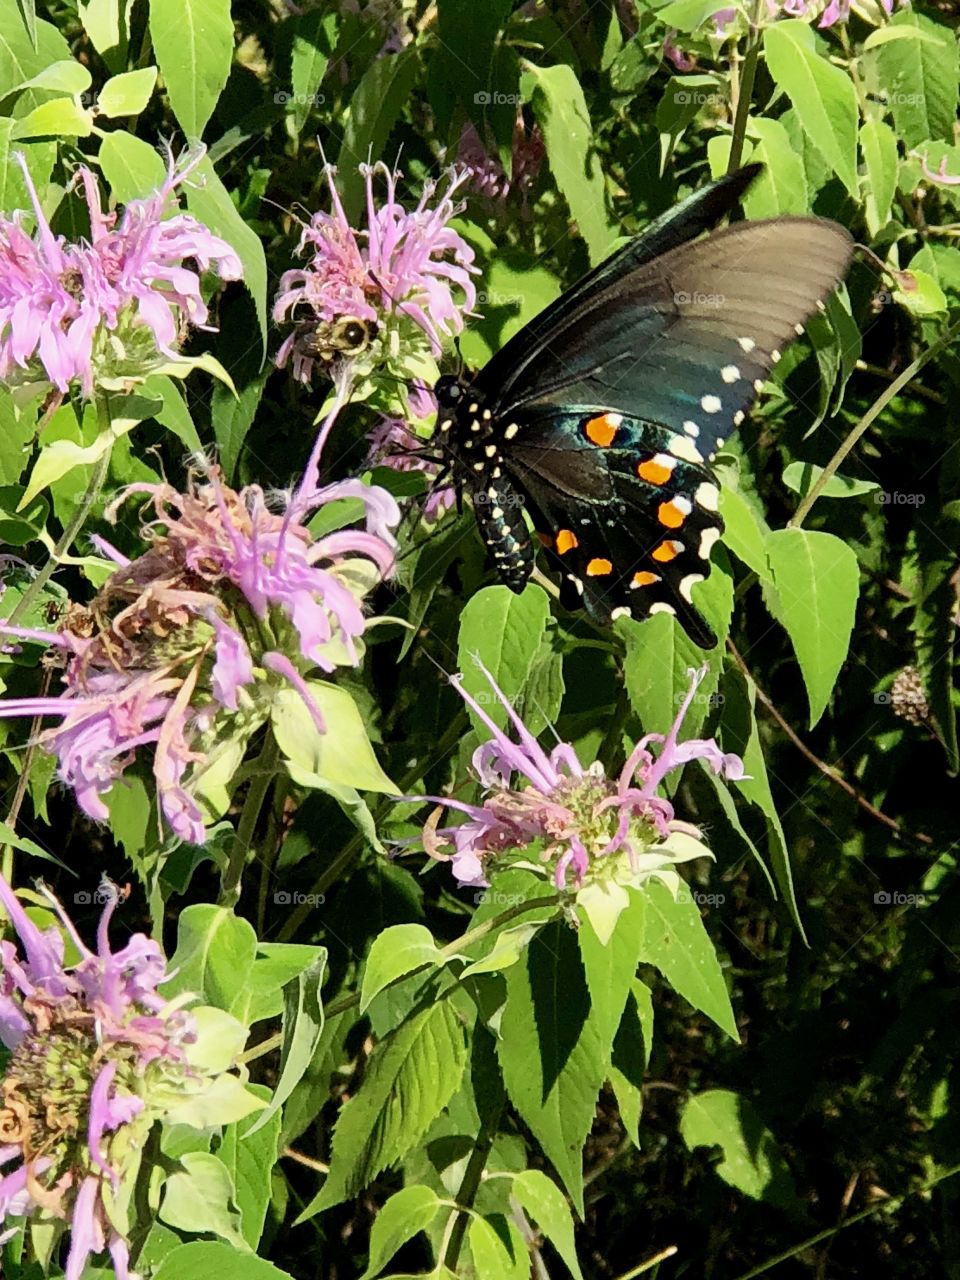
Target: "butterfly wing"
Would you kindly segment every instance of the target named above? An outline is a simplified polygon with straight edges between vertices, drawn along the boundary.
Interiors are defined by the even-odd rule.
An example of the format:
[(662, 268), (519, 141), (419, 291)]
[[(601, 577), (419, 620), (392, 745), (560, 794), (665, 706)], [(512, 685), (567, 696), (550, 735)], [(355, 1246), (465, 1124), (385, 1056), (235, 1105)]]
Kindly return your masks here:
[(692, 588), (709, 574), (709, 554), (723, 527), (717, 512), (718, 491), (706, 467), (669, 451), (673, 432), (657, 424), (611, 412), (599, 414), (577, 408), (538, 415), (524, 422), (505, 464), (514, 484), (528, 496), (533, 522), (554, 566), (561, 571), (561, 603), (572, 608), (584, 606), (592, 618), (605, 624), (622, 612), (641, 618), (660, 611), (675, 614), (696, 644), (712, 648), (717, 640), (692, 601)]
[(533, 346), (521, 363), (505, 370), (496, 356), (481, 372), (474, 384), (498, 418), (508, 423), (526, 406), (577, 403), (611, 407), (682, 431), (686, 422), (720, 440), (728, 436), (782, 350), (835, 287), (848, 266), (852, 245), (850, 235), (838, 225), (814, 218), (785, 218), (768, 221), (739, 223), (700, 240), (684, 244), (620, 277), (601, 281), (596, 292), (581, 294), (551, 328), (539, 329), (527, 339)]

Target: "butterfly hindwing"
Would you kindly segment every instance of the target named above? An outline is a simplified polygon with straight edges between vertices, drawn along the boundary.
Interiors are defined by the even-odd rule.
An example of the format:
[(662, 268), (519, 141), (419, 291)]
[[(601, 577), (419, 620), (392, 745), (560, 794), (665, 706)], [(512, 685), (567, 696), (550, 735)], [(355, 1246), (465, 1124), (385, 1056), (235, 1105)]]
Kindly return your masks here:
[(717, 512), (718, 492), (707, 468), (674, 450), (682, 443), (667, 428), (617, 413), (573, 409), (535, 416), (521, 426), (516, 445), (505, 458), (505, 466), (516, 487), (530, 496), (531, 516), (552, 563), (561, 573), (561, 602), (570, 608), (583, 606), (594, 619), (605, 624), (623, 612), (639, 618), (661, 611), (676, 614), (698, 644), (712, 648), (716, 639), (692, 602), (692, 587), (710, 573), (709, 554), (723, 527)]

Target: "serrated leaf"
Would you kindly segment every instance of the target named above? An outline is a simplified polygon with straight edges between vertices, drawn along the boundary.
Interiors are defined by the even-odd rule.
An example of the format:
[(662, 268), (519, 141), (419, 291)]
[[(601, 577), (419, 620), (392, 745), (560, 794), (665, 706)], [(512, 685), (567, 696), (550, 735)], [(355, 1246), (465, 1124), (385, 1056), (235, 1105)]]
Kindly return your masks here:
[(817, 51), (816, 37), (809, 23), (796, 19), (779, 21), (767, 27), (764, 33), (764, 47), (768, 70), (776, 85), (785, 91), (806, 134), (855, 199), (859, 193), (857, 170), (857, 129), (859, 115), (855, 90), (848, 74), (832, 64)]
[(558, 188), (566, 200), (573, 218), (587, 246), (592, 263), (598, 263), (607, 255), (616, 232), (607, 215), (604, 176), (594, 146), (592, 125), (584, 92), (572, 67), (563, 64), (547, 67), (538, 67), (528, 63), (521, 79), (521, 89), (543, 131), (548, 162)]
[(642, 1087), (644, 1073), (653, 1047), (654, 1016), (651, 992), (645, 984), (637, 979), (633, 983), (614, 1042), (609, 1073), (610, 1082), (616, 1094), (621, 1121), (635, 1147), (640, 1148), (639, 1126), (643, 1105)]
[[(507, 712), (474, 660), (479, 658), (508, 700), (516, 699), (524, 687), (545, 633), (549, 612), (547, 597), (540, 587), (529, 584), (520, 596), (501, 585), (483, 588), (473, 595), (461, 613), (458, 648), (458, 662), (465, 690), (472, 694), (489, 718), (501, 728), (508, 722)], [(471, 707), (469, 713), (474, 726), (485, 740), (490, 733)]]
[(528, 1169), (517, 1175), (511, 1185), (511, 1194), (557, 1251), (575, 1280), (583, 1280), (575, 1248), (573, 1219), (568, 1204), (556, 1184), (540, 1170)]
[(769, 609), (788, 633), (803, 676), (811, 711), (810, 727), (814, 726), (823, 714), (848, 651), (854, 622), (859, 591), (859, 567), (856, 555), (848, 544), (827, 533), (788, 528), (772, 532), (766, 541), (774, 588), (765, 593)]
[(292, 114), (297, 134), (302, 131), (319, 89), (335, 47), (338, 18), (335, 12), (324, 13), (318, 8), (298, 14), (293, 20), (293, 40), (291, 54), (291, 83), (293, 94)]
[(288, 1272), (283, 1271), (252, 1253), (245, 1255), (226, 1243), (199, 1241), (183, 1245), (165, 1254), (158, 1268), (154, 1271), (152, 1280), (209, 1280), (213, 1277), (229, 1276), (231, 1280), (292, 1280)]
[(473, 1214), (468, 1229), (468, 1241), (473, 1262), (473, 1271), (477, 1280), (528, 1280), (530, 1273), (530, 1256), (524, 1240), (515, 1224), (498, 1215), (497, 1221), (500, 1231), (487, 1219)]
[(421, 925), (412, 923), (393, 926), (386, 929), (375, 938), (367, 957), (361, 989), (360, 1011), (364, 1012), (377, 994), (397, 979), (426, 965), (436, 965), (442, 963), (440, 952), (429, 930)]
[(809, 209), (809, 197), (802, 157), (794, 149), (786, 129), (779, 120), (756, 117), (750, 119), (747, 127), (748, 135), (755, 143), (750, 161), (763, 163), (763, 170), (744, 195), (743, 204), (747, 216), (752, 219), (767, 218), (790, 214), (806, 214)]
[(899, 160), (896, 135), (886, 123), (879, 119), (867, 119), (860, 129), (860, 145), (864, 160), (866, 185), (865, 211), (869, 233), (874, 238), (889, 220), (899, 172)]
[(370, 1233), (368, 1265), (360, 1280), (370, 1280), (381, 1272), (401, 1246), (421, 1232), (429, 1230), (441, 1206), (437, 1195), (432, 1188), (424, 1185), (411, 1185), (403, 1188), (389, 1198), (374, 1218)]
[(725, 525), (722, 541), (736, 557), (762, 580), (770, 580), (770, 571), (767, 559), (765, 540), (769, 530), (763, 518), (738, 490), (724, 483), (720, 488), (720, 500), (719, 509)]
[[(249, 1133), (242, 1136), (240, 1123), (224, 1127), (223, 1136), (215, 1154), (227, 1169), (233, 1185), (235, 1202), (240, 1213), (240, 1230), (248, 1246), (254, 1250), (259, 1244), (271, 1198), (273, 1168), (278, 1158), (278, 1148), (282, 1117), (277, 1113), (254, 1137)], [(249, 1086), (264, 1102), (269, 1102), (270, 1092), (264, 1085)]]
[(216, 1234), (243, 1252), (248, 1246), (239, 1230), (240, 1216), (233, 1204), (234, 1188), (228, 1169), (216, 1156), (203, 1152), (186, 1152), (181, 1158), (182, 1169), (169, 1175), (164, 1184), (164, 1192), (158, 1215), (166, 1224), (184, 1232), (196, 1234), (205, 1233)]
[(363, 178), (358, 169), (359, 164), (372, 163), (380, 159), (392, 129), (404, 108), (412, 91), (418, 67), (416, 49), (410, 48), (396, 54), (388, 55), (371, 63), (352, 92), (338, 159), (338, 190), (348, 218), (354, 219), (361, 209), (363, 193)]
[(645, 925), (641, 959), (655, 966), (675, 990), (695, 1008), (704, 1013), (735, 1040), (740, 1040), (723, 976), (712, 941), (706, 931), (698, 908), (691, 895), (682, 895), (675, 900), (664, 884), (650, 880), (642, 890), (646, 900)]
[(189, 140), (199, 140), (228, 78), (233, 55), (234, 37), (230, 0), (150, 0), (150, 36), (173, 113)]
[(909, 150), (933, 138), (952, 142), (960, 85), (956, 39), (949, 29), (910, 7), (893, 14), (888, 29), (920, 32), (926, 39), (899, 39), (885, 43), (875, 52), (877, 78), (888, 98), (897, 134)]
[(303, 1222), (322, 1210), (352, 1197), (371, 1182), (381, 1170), (399, 1161), (414, 1146), (459, 1087), (467, 1056), (463, 1030), (449, 999), (440, 999), (415, 1012), (379, 1042), (369, 1060), (361, 1087), (342, 1108), (335, 1130), (329, 1176), (320, 1192), (296, 1220)]

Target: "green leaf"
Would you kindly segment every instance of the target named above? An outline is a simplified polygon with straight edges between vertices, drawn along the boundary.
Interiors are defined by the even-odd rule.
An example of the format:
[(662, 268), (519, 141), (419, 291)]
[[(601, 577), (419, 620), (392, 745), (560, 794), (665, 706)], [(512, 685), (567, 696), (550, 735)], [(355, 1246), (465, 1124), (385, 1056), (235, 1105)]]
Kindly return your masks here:
[(169, 1175), (164, 1185), (164, 1196), (157, 1215), (168, 1225), (189, 1233), (216, 1234), (242, 1251), (249, 1247), (240, 1231), (240, 1216), (234, 1205), (234, 1188), (228, 1169), (216, 1156), (203, 1152), (187, 1152), (181, 1158), (182, 1170)]
[(259, 942), (253, 967), (245, 985), (246, 1003), (235, 1005), (232, 1011), (247, 1024), (279, 1015), (284, 1008), (283, 987), (314, 965), (326, 954), (325, 948), (311, 944), (277, 943)]
[(166, 174), (165, 166), (159, 153), (147, 143), (124, 130), (116, 129), (107, 134), (102, 141), (98, 157), (104, 176), (117, 203), (126, 204), (131, 200), (149, 195), (163, 184)]
[(616, 1094), (619, 1113), (627, 1133), (635, 1147), (640, 1148), (639, 1124), (643, 1106), (642, 1084), (644, 1072), (652, 1051), (653, 1042), (654, 1018), (651, 992), (645, 984), (638, 979), (633, 983), (614, 1042), (609, 1073), (609, 1080)]
[(359, 709), (348, 691), (326, 681), (307, 681), (309, 692), (323, 718), (326, 732), (320, 733), (300, 694), (293, 689), (284, 688), (275, 695), (271, 718), (277, 742), (295, 780), (303, 787), (327, 783), (395, 796), (401, 791), (381, 769), (369, 740)]
[(154, 415), (155, 419), (173, 433), (190, 451), (198, 454), (203, 452), (203, 446), (181, 391), (174, 380), (163, 375), (155, 374), (146, 379), (143, 386), (145, 392), (162, 400), (162, 406)]
[(360, 1011), (364, 1012), (377, 994), (397, 979), (426, 965), (442, 964), (440, 952), (429, 930), (421, 925), (412, 923), (388, 927), (374, 939), (367, 957), (361, 989)]
[(714, 564), (710, 577), (694, 589), (694, 602), (717, 632), (720, 642), (716, 648), (705, 654), (681, 629), (676, 619), (664, 614), (657, 614), (640, 623), (629, 619), (620, 620), (615, 625), (625, 639), (627, 648), (624, 664), (624, 677), (632, 708), (639, 717), (645, 732), (667, 733), (691, 684), (687, 671), (698, 668), (706, 661), (710, 668), (684, 720), (681, 739), (696, 737), (707, 715), (718, 684), (723, 658), (723, 641), (729, 630), (733, 604), (733, 580), (718, 564)]
[(13, 153), (18, 152), (23, 155), (35, 186), (41, 191), (46, 187), (57, 152), (57, 144), (53, 142), (30, 142), (11, 145), (16, 121), (8, 117), (0, 117), (0, 210), (30, 209), (30, 201), (20, 165), (13, 160)]
[(227, 81), (233, 56), (234, 34), (230, 0), (150, 0), (150, 36), (172, 111), (189, 141), (199, 140)]
[(896, 136), (891, 128), (880, 119), (868, 119), (860, 128), (860, 145), (864, 160), (866, 193), (865, 211), (870, 237), (876, 237), (889, 220), (899, 172), (899, 160)]
[(197, 166), (187, 187), (187, 202), (190, 212), (209, 229), (229, 243), (239, 256), (243, 269), (243, 281), (253, 300), (259, 324), (262, 346), (266, 349), (266, 298), (267, 272), (264, 248), (259, 236), (249, 227), (237, 210), (207, 155)]
[(468, 1229), (468, 1239), (476, 1280), (528, 1280), (531, 1273), (530, 1258), (526, 1245), (515, 1224), (498, 1217), (499, 1232), (488, 1219), (473, 1214)]
[(416, 1011), (381, 1040), (370, 1057), (361, 1087), (342, 1108), (335, 1130), (329, 1177), (320, 1192), (296, 1220), (303, 1222), (321, 1210), (351, 1198), (371, 1182), (382, 1169), (397, 1162), (420, 1142), (425, 1132), (459, 1087), (467, 1056), (463, 1030), (449, 999), (439, 999)]
[(53, 62), (17, 88), (41, 88), (71, 96), (79, 96), (89, 88), (92, 82), (91, 74), (85, 66), (71, 58)]
[(310, 966), (299, 973), (284, 986), (281, 1055), (278, 1081), (269, 1104), (245, 1133), (244, 1138), (252, 1136), (278, 1116), (282, 1107), (306, 1072), (314, 1056), (323, 1031), (324, 1015), (320, 994), (326, 968), (327, 954), (325, 950)]
[(375, 1216), (370, 1233), (368, 1266), (360, 1280), (370, 1280), (380, 1273), (402, 1245), (423, 1231), (429, 1231), (441, 1206), (437, 1195), (432, 1188), (424, 1185), (409, 1185), (392, 1195)]
[(653, 880), (645, 885), (643, 893), (647, 900), (641, 959), (656, 967), (673, 988), (691, 1004), (709, 1017), (735, 1040), (739, 1041), (738, 1031), (718, 958), (692, 895), (682, 894), (675, 900), (664, 884)]
[(766, 541), (774, 587), (765, 593), (768, 607), (788, 633), (803, 676), (811, 711), (810, 727), (815, 725), (824, 712), (849, 648), (859, 592), (859, 568), (856, 555), (848, 544), (830, 534), (791, 528), (773, 531)]
[(499, 972), (518, 961), (539, 928), (539, 924), (525, 923), (503, 929), (497, 933), (493, 946), (482, 958), (471, 963), (460, 973), (461, 980), (478, 973)]
[[(878, 490), (880, 486), (875, 482), (848, 477), (835, 473), (827, 482), (819, 496), (823, 498), (844, 498), (857, 497)], [(815, 464), (796, 461), (791, 463), (785, 468), (782, 479), (786, 487), (804, 497), (821, 476), (823, 469)]]
[(147, 106), (155, 88), (158, 68), (151, 66), (117, 75), (108, 80), (98, 94), (97, 103), (100, 113), (108, 118), (139, 115)]
[(855, 89), (847, 73), (832, 64), (818, 52), (816, 38), (809, 23), (796, 19), (779, 21), (767, 27), (764, 33), (764, 46), (768, 69), (775, 83), (786, 92), (805, 132), (855, 199), (859, 193), (856, 144), (857, 140), (858, 109)]
[[(492, 721), (501, 728), (508, 722), (507, 711), (478, 667), (476, 659), (483, 663), (507, 699), (513, 702), (523, 690), (545, 633), (549, 614), (549, 605), (544, 591), (531, 583), (519, 596), (502, 585), (483, 588), (472, 596), (461, 613), (458, 648), (458, 665), (463, 677), (463, 686), (475, 699)], [(471, 707), (469, 714), (476, 730), (487, 737), (488, 731)]]
[(568, 1204), (556, 1184), (544, 1173), (535, 1169), (528, 1169), (517, 1175), (511, 1185), (511, 1192), (523, 1209), (554, 1247), (575, 1280), (583, 1280), (576, 1253), (572, 1217)]
[(361, 210), (364, 182), (358, 166), (380, 160), (390, 134), (411, 94), (418, 69), (416, 50), (411, 47), (397, 54), (391, 54), (372, 62), (352, 92), (337, 163), (338, 172), (337, 185), (348, 218), (354, 220)]
[(908, 150), (933, 138), (953, 142), (960, 81), (956, 41), (952, 31), (913, 9), (900, 9), (891, 20), (889, 30), (915, 31), (928, 39), (900, 39), (886, 43), (869, 56), (876, 59), (876, 77), (888, 99), (897, 134)]
[(207, 904), (194, 904), (184, 909), (179, 916), (177, 948), (169, 968), (177, 973), (165, 989), (166, 994), (171, 995), (183, 992), (194, 992), (207, 1003), (227, 1011), (231, 1011), (242, 991), (253, 964), (257, 946), (256, 933), (250, 924), (226, 909)]
[(809, 210), (809, 197), (803, 160), (793, 147), (787, 129), (777, 120), (758, 117), (749, 119), (747, 127), (748, 137), (757, 140), (749, 160), (762, 163), (765, 168), (744, 195), (743, 204), (748, 218), (755, 219), (775, 217), (787, 214), (807, 214)]
[(897, 286), (894, 295), (896, 301), (912, 314), (921, 317), (943, 314), (948, 310), (946, 295), (938, 282), (929, 274), (913, 267), (911, 262), (911, 269), (896, 274)]
[(237, 395), (222, 386), (214, 386), (212, 399), (211, 416), (218, 457), (226, 475), (231, 477), (235, 474), (243, 445), (259, 406), (266, 381), (266, 374), (262, 373), (247, 382)]
[(311, 108), (314, 104), (336, 42), (338, 16), (334, 12), (324, 13), (318, 8), (298, 14), (293, 20), (293, 41), (291, 55), (291, 80), (293, 103), (291, 113), (297, 134), (302, 132)]
[(703, 25), (715, 14), (727, 7), (722, 0), (672, 0), (672, 2), (657, 10), (657, 21), (667, 27), (686, 33), (694, 32)]
[(231, 1280), (292, 1280), (289, 1274), (251, 1253), (245, 1254), (222, 1242), (193, 1242), (179, 1247), (166, 1254), (153, 1275), (152, 1280), (213, 1280), (218, 1277), (227, 1277)]
[(51, 100), (38, 106), (25, 117), (16, 122), (12, 136), (17, 139), (44, 136), (58, 136), (76, 138), (89, 136), (93, 131), (92, 114), (72, 98), (63, 97)]
[[(254, 1250), (259, 1244), (272, 1194), (272, 1178), (273, 1168), (278, 1158), (281, 1117), (278, 1112), (254, 1137), (250, 1131), (241, 1137), (240, 1124), (232, 1124), (225, 1127), (222, 1140), (215, 1154), (227, 1169), (233, 1185), (235, 1202), (240, 1213), (240, 1230), (248, 1246)], [(270, 1092), (264, 1085), (249, 1086), (265, 1101), (269, 1101)]]
[(722, 1180), (752, 1198), (787, 1207), (797, 1207), (797, 1197), (790, 1170), (771, 1132), (765, 1127), (749, 1100), (729, 1090), (715, 1089), (691, 1095), (684, 1103), (680, 1118), (680, 1133), (691, 1153), (700, 1147), (720, 1147), (722, 1160), (712, 1167)]
[(508, 998), (501, 1019), (497, 1051), (510, 1100), (535, 1136), (561, 1178), (578, 1211), (583, 1213), (582, 1148), (594, 1120), (598, 1093), (607, 1075), (610, 1052), (604, 1021), (592, 1009), (587, 979), (576, 939), (566, 922), (550, 921), (535, 936), (519, 962), (504, 972)]
[(54, 63), (71, 59), (71, 51), (64, 37), (49, 21), (39, 21), (36, 25), (36, 41), (32, 39), (22, 21), (16, 0), (0, 0), (0, 98), (6, 96)]
[(594, 148), (590, 116), (583, 90), (572, 67), (564, 64), (548, 67), (538, 67), (528, 63), (521, 78), (521, 91), (532, 106), (533, 112), (543, 132), (548, 162), (558, 188), (565, 198), (581, 235), (587, 246), (591, 262), (598, 263), (607, 255), (616, 232), (607, 214), (604, 176)]
[(769, 532), (766, 522), (744, 495), (730, 484), (723, 483), (720, 488), (720, 499), (719, 510), (725, 524), (723, 542), (736, 557), (762, 580), (770, 580), (770, 572), (767, 558), (765, 540)]

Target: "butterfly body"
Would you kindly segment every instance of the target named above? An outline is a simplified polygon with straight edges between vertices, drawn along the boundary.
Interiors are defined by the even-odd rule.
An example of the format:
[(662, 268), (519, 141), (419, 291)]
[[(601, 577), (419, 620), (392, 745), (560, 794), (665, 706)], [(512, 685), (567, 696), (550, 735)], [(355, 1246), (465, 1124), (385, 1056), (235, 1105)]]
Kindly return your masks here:
[(561, 578), (561, 604), (580, 606), (601, 623), (626, 613), (639, 618), (661, 611), (675, 614), (696, 643), (709, 648), (716, 638), (693, 604), (693, 590), (709, 573), (710, 550), (722, 531), (717, 489), (709, 463), (737, 427), (783, 348), (835, 287), (848, 263), (851, 241), (844, 229), (812, 217), (740, 223), (698, 239), (729, 209), (759, 170), (753, 165), (696, 193), (586, 276), (506, 344), (472, 380), (443, 377), (436, 387), (439, 408), (437, 441), (460, 490), (470, 496), (481, 535), (504, 584), (519, 592), (529, 579), (535, 559), (523, 509)]

